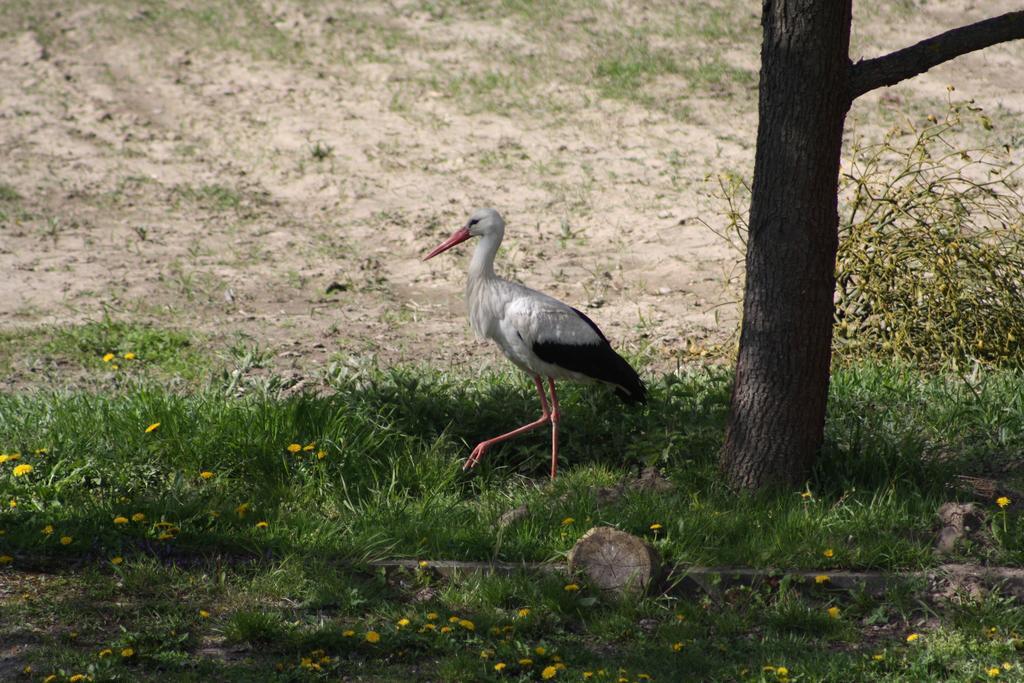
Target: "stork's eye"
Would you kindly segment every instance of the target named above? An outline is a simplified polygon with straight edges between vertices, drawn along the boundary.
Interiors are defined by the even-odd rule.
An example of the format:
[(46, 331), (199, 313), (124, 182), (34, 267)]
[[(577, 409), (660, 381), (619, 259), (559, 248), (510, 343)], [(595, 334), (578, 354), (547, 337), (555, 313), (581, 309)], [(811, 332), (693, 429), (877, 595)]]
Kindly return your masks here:
[(470, 226), (476, 225), (481, 220), (478, 218), (474, 218), (470, 220), (469, 225)]

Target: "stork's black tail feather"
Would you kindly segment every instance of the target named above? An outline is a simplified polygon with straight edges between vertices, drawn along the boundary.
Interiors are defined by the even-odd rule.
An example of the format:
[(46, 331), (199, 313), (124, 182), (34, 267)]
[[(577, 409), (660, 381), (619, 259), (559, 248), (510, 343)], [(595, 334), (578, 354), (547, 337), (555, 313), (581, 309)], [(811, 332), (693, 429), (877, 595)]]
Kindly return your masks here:
[(596, 380), (615, 386), (615, 394), (627, 404), (642, 404), (646, 402), (646, 387), (636, 372), (627, 361), (614, 351), (605, 336), (594, 322), (575, 307), (573, 311), (598, 335), (600, 341), (589, 344), (565, 344), (554, 341), (534, 342), (532, 349), (541, 360), (582, 374)]
[(636, 372), (625, 359), (616, 353), (606, 341), (602, 339), (601, 343), (584, 345), (567, 345), (550, 342), (538, 343), (533, 344), (533, 350), (541, 360), (582, 374), (595, 380), (615, 386), (615, 392), (624, 402), (629, 404), (646, 402), (646, 387)]
[(647, 397), (647, 388), (635, 370), (630, 366), (628, 362), (616, 353), (618, 359), (616, 377), (613, 381), (616, 386), (615, 393), (625, 404), (645, 404)]

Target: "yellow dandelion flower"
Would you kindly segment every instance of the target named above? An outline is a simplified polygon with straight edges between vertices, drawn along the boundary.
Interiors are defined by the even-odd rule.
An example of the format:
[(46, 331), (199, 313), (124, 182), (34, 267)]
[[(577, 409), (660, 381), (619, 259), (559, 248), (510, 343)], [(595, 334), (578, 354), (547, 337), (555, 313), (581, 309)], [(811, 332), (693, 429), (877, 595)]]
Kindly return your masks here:
[(992, 667), (986, 670), (987, 675), (991, 678), (995, 678), (1000, 675), (1001, 671), (999, 667)]
[(0, 454), (0, 464), (2, 464), (7, 463), (10, 458), (8, 454)]
[(583, 674), (583, 678), (589, 680), (589, 679), (593, 678), (594, 674), (592, 671), (584, 671)]
[(534, 650), (535, 654), (539, 656), (542, 656), (546, 654), (546, 648), (543, 646), (537, 646)]
[(83, 674), (74, 674), (68, 679), (70, 683), (79, 683), (88, 680), (87, 676)]
[(833, 606), (828, 608), (827, 612), (830, 618), (837, 619), (840, 615), (840, 610), (837, 606)]
[(473, 622), (465, 619), (462, 619), (457, 622), (463, 628), (470, 631), (475, 631), (475, 626)]
[(426, 614), (426, 619), (433, 621), (433, 620), (437, 620), (440, 616), (435, 612), (430, 612)]
[(208, 480), (214, 477), (215, 473), (211, 471), (202, 471), (199, 476), (204, 480)]
[(128, 352), (122, 355), (125, 360), (133, 360), (136, 358), (136, 354), (132, 352)]
[(426, 560), (420, 560), (418, 563), (419, 568), (425, 568), (429, 566), (429, 562)]
[(127, 524), (129, 520), (127, 517), (122, 516), (118, 516), (113, 519), (113, 523), (116, 525), (120, 525)]
[(69, 545), (73, 542), (73, 538), (69, 536), (62, 536), (60, 539), (60, 544), (65, 546)]
[(1004, 508), (1011, 504), (1012, 500), (1006, 496), (1002, 496), (997, 498), (996, 502), (999, 507)]
[(816, 575), (814, 578), (816, 584), (823, 584), (829, 581), (830, 577), (827, 575)]
[(131, 517), (132, 522), (140, 522), (145, 521), (146, 517), (144, 513), (140, 512), (135, 512)]
[(54, 532), (54, 527), (51, 525), (47, 525), (42, 529), (42, 533), (45, 535), (52, 535)]
[(781, 667), (777, 667), (775, 671), (777, 675), (781, 677), (788, 676), (789, 672), (788, 668), (783, 666), (779, 666)]
[(909, 644), (909, 642), (913, 642), (919, 639), (920, 635), (916, 633), (912, 633), (907, 636), (906, 640)]
[(563, 526), (567, 526), (572, 525), (575, 521), (573, 517), (567, 517), (562, 520), (561, 525)]
[(493, 650), (485, 649), (480, 652), (480, 658), (484, 659), (488, 659), (496, 653)]
[(397, 626), (400, 628), (407, 626), (411, 623), (409, 619), (404, 617), (397, 621)]
[(52, 674), (48, 676), (43, 680), (43, 683), (53, 683), (58, 680), (58, 676), (56, 674)]
[(459, 622), (461, 618), (457, 615), (453, 615), (448, 618), (449, 623), (455, 623)]
[(829, 548), (823, 551), (823, 556), (827, 558), (831, 558), (835, 555), (833, 549)]
[(146, 433), (150, 433), (160, 427), (161, 423), (159, 422), (155, 422), (146, 427), (145, 432)]
[(135, 653), (134, 649), (130, 647), (127, 647), (122, 649), (120, 653), (121, 657), (126, 658), (131, 658)]
[(112, 649), (108, 648), (106, 648), (99, 651), (98, 656), (102, 658), (107, 656), (111, 656), (113, 653)]
[(528, 658), (523, 658), (518, 661), (518, 662), (521, 667), (528, 667), (532, 665), (533, 664), (533, 660)]
[(541, 677), (546, 680), (554, 678), (557, 674), (558, 669), (553, 666), (549, 666), (544, 668), (541, 674)]
[(571, 583), (564, 586), (564, 590), (570, 592), (575, 592), (580, 590), (579, 585), (575, 583)]
[(365, 636), (365, 640), (370, 643), (376, 643), (380, 641), (380, 634), (377, 632), (372, 630), (367, 632)]
[(679, 622), (685, 621), (686, 617), (685, 614), (681, 613), (676, 613), (675, 615), (675, 619), (678, 623)]
[(102, 358), (103, 362), (107, 362), (107, 363), (111, 362), (115, 357), (115, 354), (113, 353), (107, 352)]
[(287, 450), (292, 453), (297, 453), (302, 450), (302, 446), (297, 443), (292, 443), (287, 446)]
[(519, 617), (524, 618), (528, 616), (530, 614), (530, 610), (527, 608), (520, 608), (517, 613)]
[(235, 511), (239, 518), (244, 518), (248, 512), (252, 504), (248, 502), (244, 502), (236, 507)]
[(318, 450), (316, 453), (316, 458), (321, 460), (325, 458), (327, 456), (327, 452), (324, 450)]
[(885, 657), (886, 656), (882, 653), (877, 653), (872, 656), (872, 660), (877, 661), (884, 661)]
[(112, 558), (111, 558), (110, 562), (114, 565), (121, 565), (124, 561), (124, 560), (122, 556), (116, 556)]
[(315, 448), (315, 442), (313, 443), (309, 443), (302, 447), (302, 450), (306, 452), (313, 451)]
[(436, 624), (431, 623), (427, 623), (421, 628), (420, 632), (433, 631), (437, 628)]
[(10, 499), (9, 503), (9, 507), (12, 509), (17, 507), (18, 504), (16, 499)]
[(33, 466), (29, 464), (22, 464), (15, 467), (12, 472), (15, 477), (20, 477), (28, 474), (33, 471)]
[(345, 637), (352, 637), (355, 635), (355, 631), (351, 629), (347, 629), (342, 632), (342, 636)]
[(210, 618), (210, 613), (206, 610), (202, 609), (198, 609), (198, 614), (201, 618), (206, 619)]
[(658, 531), (662, 529), (663, 525), (659, 523), (654, 523), (650, 525), (649, 529), (653, 531)]
[(1002, 668), (1007, 671), (1011, 670), (1014, 666), (1009, 662), (1003, 662), (1002, 664)]
[(0, 566), (8, 565), (12, 563), (14, 558), (9, 555), (0, 555)]
[(801, 498), (806, 499), (804, 500), (812, 498), (813, 494), (809, 491), (805, 491), (801, 493)]
[(442, 633), (449, 633), (452, 631), (452, 627), (445, 626), (440, 629), (441, 634)]
[(672, 646), (672, 650), (675, 652), (680, 652), (683, 648), (683, 643), (681, 642), (675, 642)]
[(493, 667), (495, 671), (499, 672), (503, 671), (506, 667), (507, 665), (503, 662), (498, 662)]
[(266, 521), (260, 521), (254, 526), (259, 529), (265, 529), (269, 527), (269, 523)]
[(30, 675), (33, 671), (33, 667), (29, 665), (27, 665), (22, 669), (22, 673), (26, 675)]

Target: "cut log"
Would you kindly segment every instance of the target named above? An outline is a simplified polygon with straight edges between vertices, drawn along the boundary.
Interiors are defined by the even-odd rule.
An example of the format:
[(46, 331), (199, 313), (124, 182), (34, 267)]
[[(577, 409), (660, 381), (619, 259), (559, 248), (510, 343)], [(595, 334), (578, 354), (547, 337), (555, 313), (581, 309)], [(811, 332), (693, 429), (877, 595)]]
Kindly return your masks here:
[(576, 544), (570, 552), (568, 558), (570, 572), (583, 574), (589, 584), (606, 593), (622, 596), (637, 596), (643, 594), (654, 586), (661, 573), (662, 563), (657, 551), (640, 538), (610, 527), (596, 527), (589, 530)]

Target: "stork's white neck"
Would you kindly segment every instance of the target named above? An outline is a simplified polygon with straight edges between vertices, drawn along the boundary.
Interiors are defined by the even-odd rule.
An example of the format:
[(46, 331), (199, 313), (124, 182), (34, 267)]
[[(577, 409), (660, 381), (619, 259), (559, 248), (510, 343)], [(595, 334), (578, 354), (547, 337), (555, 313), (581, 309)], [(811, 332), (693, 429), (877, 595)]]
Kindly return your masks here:
[(468, 274), (470, 280), (476, 280), (496, 277), (493, 266), (496, 253), (502, 241), (502, 233), (490, 233), (481, 238), (474, 252), (470, 265)]

